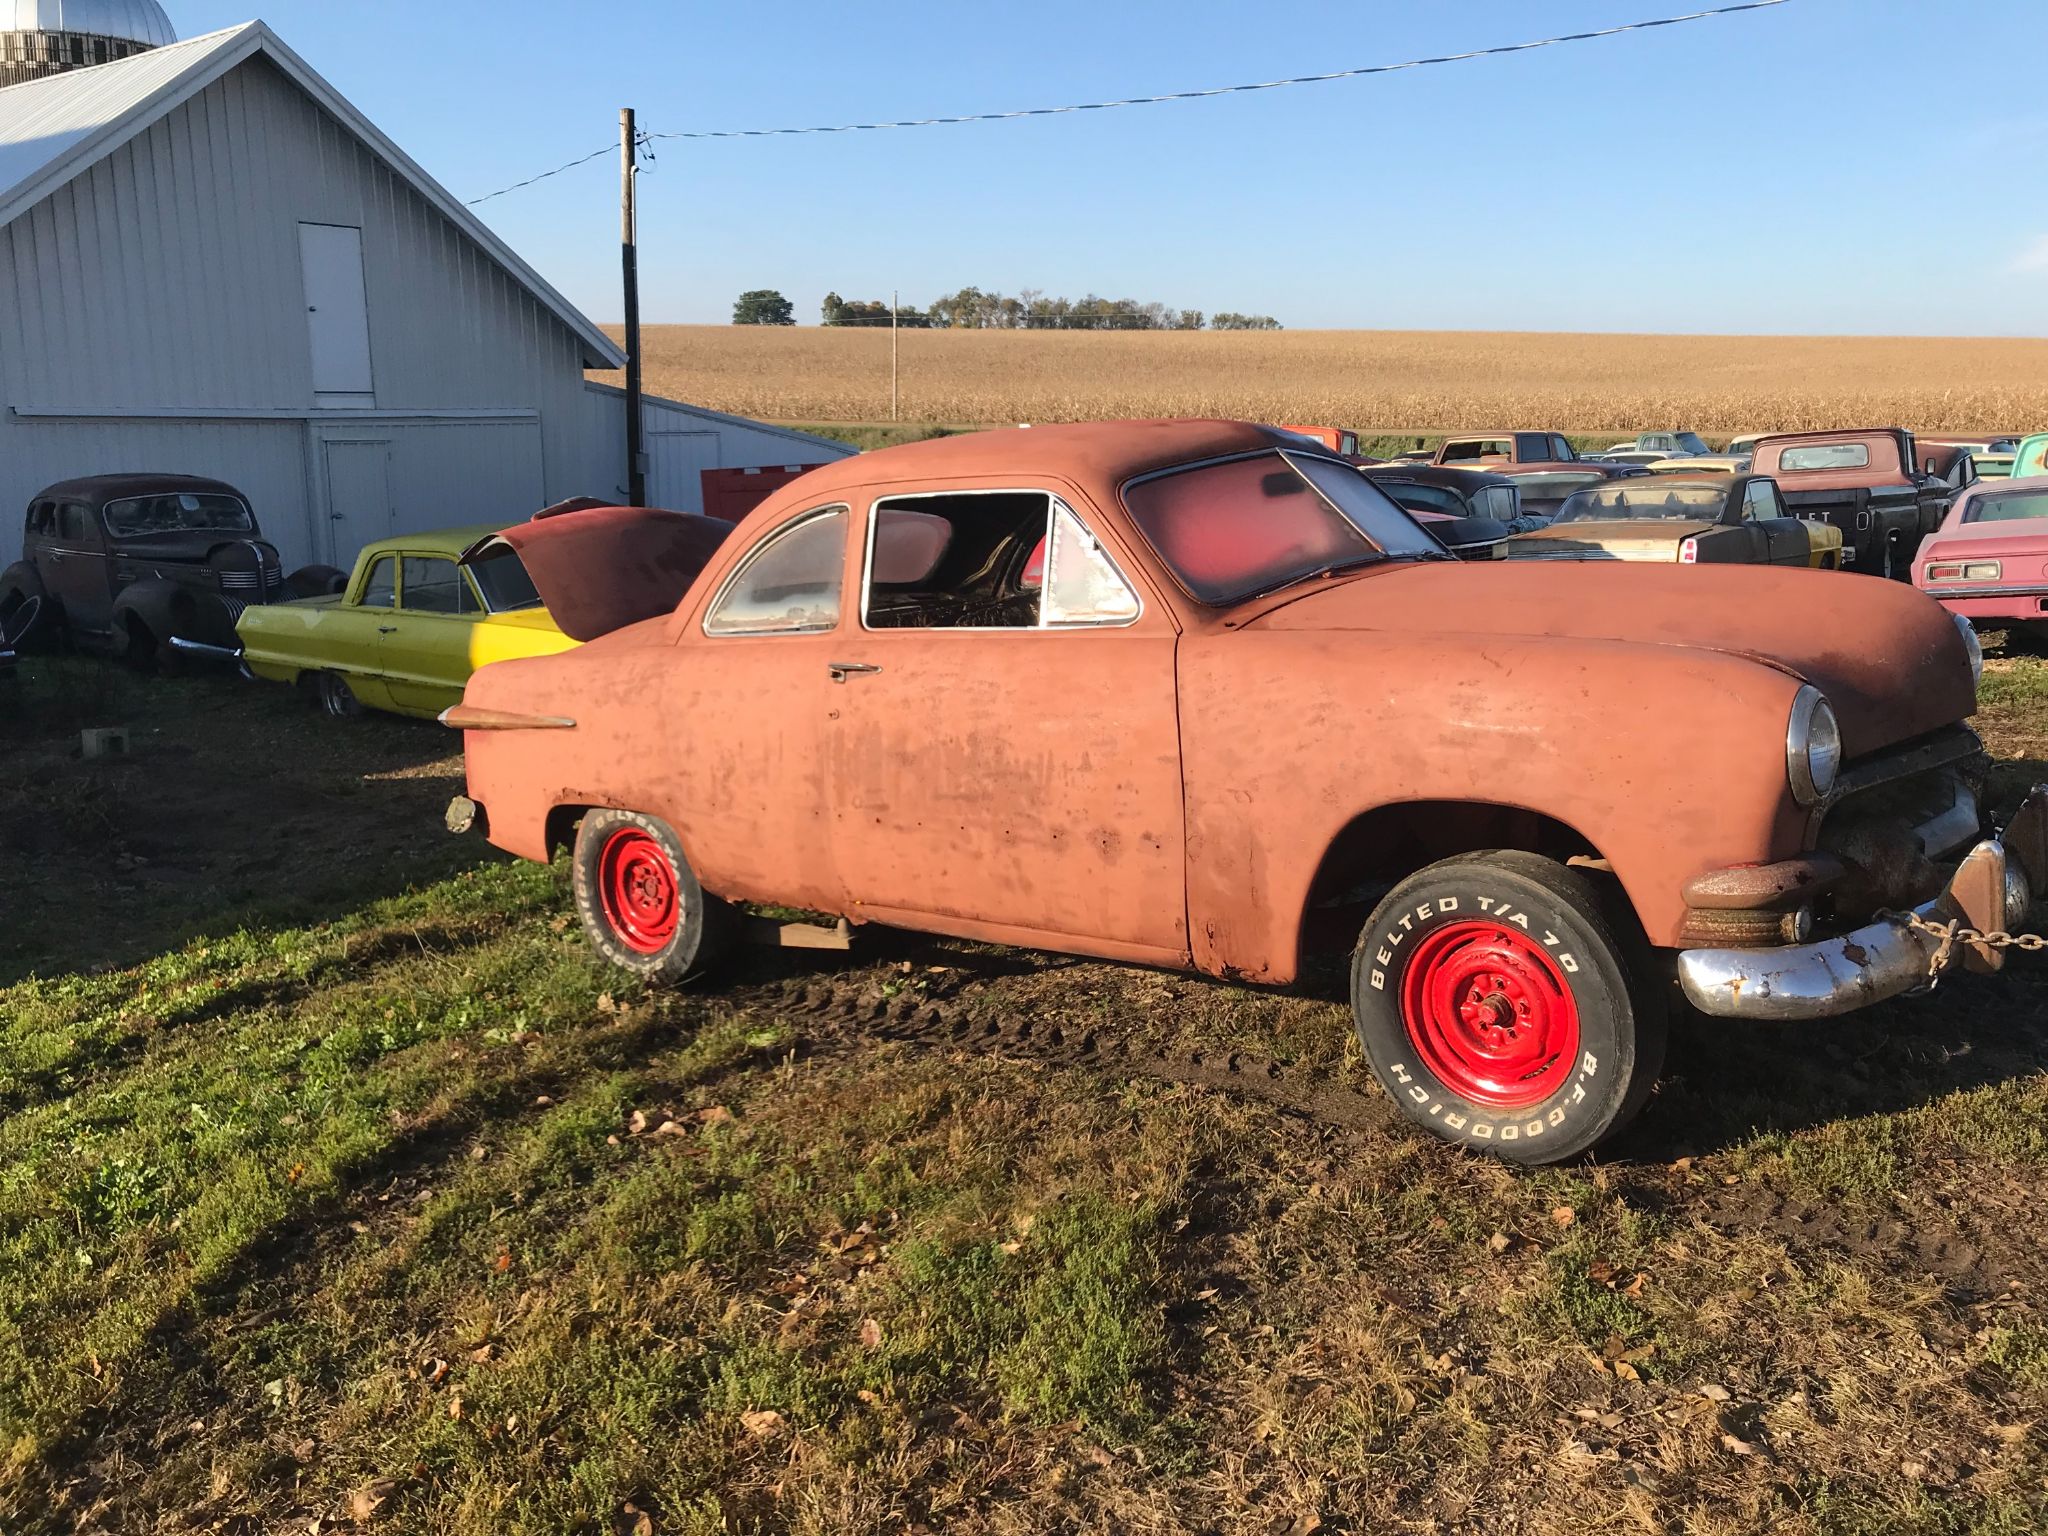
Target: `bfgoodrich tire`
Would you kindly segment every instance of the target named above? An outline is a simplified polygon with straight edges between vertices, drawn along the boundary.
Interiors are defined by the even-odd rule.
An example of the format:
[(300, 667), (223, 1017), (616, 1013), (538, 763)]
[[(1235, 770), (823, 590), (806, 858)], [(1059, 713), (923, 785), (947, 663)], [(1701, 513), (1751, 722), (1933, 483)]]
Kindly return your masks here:
[(632, 812), (599, 809), (584, 816), (571, 860), (574, 901), (592, 946), (605, 960), (654, 984), (679, 984), (699, 979), (725, 957), (738, 933), (738, 914), (729, 904), (702, 891), (674, 831), (660, 819)]
[(1643, 978), (1645, 968), (1603, 915), (1597, 895), (1585, 876), (1548, 859), (1512, 850), (1462, 856), (1430, 866), (1399, 884), (1372, 914), (1353, 959), (1352, 1004), (1361, 1045), (1376, 1076), (1407, 1117), (1444, 1140), (1525, 1164), (1553, 1163), (1582, 1155), (1627, 1124), (1645, 1103), (1662, 1065), (1667, 1020), (1662, 995)]

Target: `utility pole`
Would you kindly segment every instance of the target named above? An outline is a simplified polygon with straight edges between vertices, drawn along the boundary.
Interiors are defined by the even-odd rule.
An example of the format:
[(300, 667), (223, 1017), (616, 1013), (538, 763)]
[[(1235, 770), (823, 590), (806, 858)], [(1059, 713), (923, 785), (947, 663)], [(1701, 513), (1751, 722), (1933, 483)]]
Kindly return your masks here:
[(891, 313), (891, 422), (899, 421), (899, 356), (898, 291), (892, 289)]
[(643, 445), (643, 407), (642, 358), (637, 250), (637, 134), (635, 110), (621, 109), (622, 189), (622, 255), (625, 317), (626, 383), (626, 448), (628, 475), (628, 504), (638, 507), (646, 504), (646, 458)]

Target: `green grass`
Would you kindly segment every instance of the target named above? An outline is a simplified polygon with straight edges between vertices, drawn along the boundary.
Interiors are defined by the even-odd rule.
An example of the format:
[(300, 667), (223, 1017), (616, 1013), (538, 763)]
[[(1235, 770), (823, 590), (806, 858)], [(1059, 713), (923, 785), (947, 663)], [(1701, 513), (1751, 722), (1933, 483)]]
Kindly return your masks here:
[[(782, 976), (812, 970), (877, 998), (935, 982), (977, 1011), (1125, 1033), (1162, 1046), (1249, 1051), (1358, 1083), (1345, 1012), (1318, 983), (1291, 994), (970, 946), (873, 936), (853, 957), (751, 955), (718, 987), (651, 996), (594, 963), (574, 926), (563, 874), (419, 834), (448, 785), (430, 727), (335, 738), (273, 695), (205, 679), (115, 697), (151, 742), (134, 793), (161, 777), (244, 795), (248, 760), (332, 821), (318, 859), (282, 862), (262, 820), (214, 813), (205, 845), (164, 840), (91, 769), (29, 739), (0, 763), (0, 816), (68, 794), (151, 855), (166, 884), (131, 892), (120, 934), (52, 923), (21, 939), (0, 1012), (0, 1530), (298, 1529), (356, 1518), (387, 1531), (485, 1532), (738, 1531), (1426, 1528), (2015, 1533), (2047, 1519), (2048, 1340), (2035, 1316), (2048, 1258), (2035, 1216), (2048, 1193), (2048, 979), (2025, 966), (1812, 1030), (1682, 1024), (1667, 1081), (1638, 1131), (1603, 1162), (1525, 1174), (1387, 1129), (1339, 1132), (1242, 1099), (1099, 1072), (845, 1038), (792, 1006)], [(2048, 669), (2022, 658), (1997, 707), (2024, 711)], [(67, 860), (30, 862), (15, 889), (40, 904)], [(193, 910), (178, 860), (238, 902)], [(2010, 715), (1991, 734), (2012, 774), (2027, 738)], [(91, 844), (103, 823), (84, 813), (58, 833)]]

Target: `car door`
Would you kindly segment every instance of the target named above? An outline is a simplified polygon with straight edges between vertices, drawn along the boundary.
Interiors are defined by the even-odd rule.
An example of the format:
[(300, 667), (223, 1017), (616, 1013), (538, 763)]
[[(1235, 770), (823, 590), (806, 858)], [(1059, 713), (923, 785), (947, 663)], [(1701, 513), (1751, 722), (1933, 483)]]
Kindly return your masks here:
[(319, 613), (312, 622), (308, 671), (334, 671), (344, 677), (361, 703), (373, 708), (392, 709), (395, 705), (382, 669), (382, 641), (396, 629), (399, 556), (395, 553), (379, 553), (360, 569), (340, 604)]
[(692, 863), (705, 885), (730, 898), (838, 913), (849, 910), (831, 825), (830, 766), (822, 741), (831, 723), (830, 712), (844, 697), (830, 680), (844, 652), (845, 599), (856, 550), (849, 504), (835, 501), (797, 512), (769, 527), (722, 577), (699, 617), (678, 643), (669, 681), (660, 680), (646, 706), (663, 710), (674, 751), (696, 757), (676, 775), (690, 802), (672, 807)]
[(1744, 490), (1744, 518), (1760, 533), (1763, 550), (1759, 558), (1766, 563), (1783, 566), (1806, 566), (1811, 554), (1809, 524), (1789, 514), (1773, 480), (1751, 479)]
[(1175, 660), (1178, 627), (1135, 570), (1089, 527), (1071, 490), (968, 487), (875, 500), (866, 508), (859, 611), (837, 655), (826, 732), (836, 858), (854, 908), (928, 929), (1025, 942), (1054, 937), (1075, 950), (1172, 962), (1188, 954)]
[(38, 566), (48, 592), (58, 601), (67, 627), (77, 632), (106, 633), (112, 622), (112, 589), (104, 531), (97, 509), (83, 502), (67, 501), (56, 505), (53, 534), (44, 541)]
[(395, 613), (381, 628), (377, 662), (394, 709), (431, 717), (458, 702), (473, 667), (472, 650), (483, 609), (467, 573), (448, 555), (401, 551), (399, 558), (399, 584)]

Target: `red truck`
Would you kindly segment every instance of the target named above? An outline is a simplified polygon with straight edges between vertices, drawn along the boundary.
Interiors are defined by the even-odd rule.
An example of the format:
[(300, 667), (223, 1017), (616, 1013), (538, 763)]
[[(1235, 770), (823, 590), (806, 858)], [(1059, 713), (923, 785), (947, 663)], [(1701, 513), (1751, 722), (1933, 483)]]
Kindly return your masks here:
[(1955, 487), (1922, 471), (1912, 433), (1895, 427), (1779, 434), (1759, 438), (1753, 450), (1751, 473), (1775, 478), (1789, 510), (1796, 516), (1829, 523), (1842, 531), (1844, 569), (1907, 581), (1922, 538), (1939, 528), (1955, 496)]

